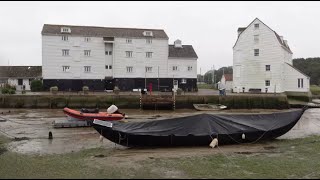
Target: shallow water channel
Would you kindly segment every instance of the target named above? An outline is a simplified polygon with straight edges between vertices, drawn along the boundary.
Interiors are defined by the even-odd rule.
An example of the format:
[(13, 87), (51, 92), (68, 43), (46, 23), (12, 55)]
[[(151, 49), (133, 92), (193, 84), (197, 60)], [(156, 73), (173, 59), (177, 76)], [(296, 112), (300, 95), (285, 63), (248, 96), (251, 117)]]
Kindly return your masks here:
[[(125, 149), (125, 148), (115, 144), (106, 139), (100, 141), (100, 135), (91, 127), (69, 128), (53, 128), (53, 121), (65, 120), (66, 118), (61, 109), (0, 109), (0, 131), (10, 137), (15, 137), (19, 139), (11, 142), (8, 146), (9, 150), (16, 152), (30, 154), (59, 154), (63, 153), (74, 152), (85, 149), (96, 148), (96, 147)], [(287, 133), (278, 139), (287, 139), (300, 138), (312, 135), (316, 135), (320, 134), (320, 109), (315, 108), (306, 110), (302, 117), (294, 127)], [(167, 110), (144, 110), (122, 109), (120, 110), (128, 115), (128, 121), (133, 121), (161, 119), (204, 113), (203, 111), (198, 111), (190, 109), (179, 109), (175, 111)], [(257, 109), (255, 110), (228, 110), (221, 112), (206, 112), (209, 113), (255, 113), (276, 112), (280, 110), (273, 110)], [(49, 131), (51, 131), (53, 135), (53, 139), (49, 141), (48, 136)], [(241, 148), (240, 144), (237, 148)], [(3, 121), (4, 118), (8, 121)], [(106, 111), (102, 109), (101, 111)]]

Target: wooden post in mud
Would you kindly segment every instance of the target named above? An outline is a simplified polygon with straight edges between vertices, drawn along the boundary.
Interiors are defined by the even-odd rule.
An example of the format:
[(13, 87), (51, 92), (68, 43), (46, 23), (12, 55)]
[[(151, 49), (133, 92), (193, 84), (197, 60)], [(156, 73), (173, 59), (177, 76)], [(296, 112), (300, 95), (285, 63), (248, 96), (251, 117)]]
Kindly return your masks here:
[(140, 92), (140, 110), (142, 110), (142, 97), (141, 88), (139, 92)]
[(48, 139), (53, 139), (53, 136), (51, 131), (49, 131), (49, 135)]

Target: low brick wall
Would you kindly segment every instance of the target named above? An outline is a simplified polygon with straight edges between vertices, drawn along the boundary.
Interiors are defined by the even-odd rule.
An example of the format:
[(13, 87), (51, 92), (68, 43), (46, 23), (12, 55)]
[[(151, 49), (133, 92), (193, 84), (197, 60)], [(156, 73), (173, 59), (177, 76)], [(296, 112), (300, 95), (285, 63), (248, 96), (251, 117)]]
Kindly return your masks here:
[[(61, 108), (65, 107), (76, 108), (93, 108), (97, 107), (102, 108), (106, 108), (113, 104), (114, 104), (120, 108), (127, 108), (140, 109), (140, 96), (134, 95), (110, 95), (106, 96), (100, 95), (95, 96), (93, 95), (0, 95), (0, 108)], [(257, 108), (274, 109), (285, 109), (289, 108), (287, 96), (283, 95), (254, 95), (256, 96), (248, 95), (235, 95), (229, 96), (207, 95), (182, 95), (176, 96), (175, 103), (175, 108), (193, 108), (193, 104), (204, 104), (208, 103), (221, 104), (225, 105), (232, 109), (253, 109)]]

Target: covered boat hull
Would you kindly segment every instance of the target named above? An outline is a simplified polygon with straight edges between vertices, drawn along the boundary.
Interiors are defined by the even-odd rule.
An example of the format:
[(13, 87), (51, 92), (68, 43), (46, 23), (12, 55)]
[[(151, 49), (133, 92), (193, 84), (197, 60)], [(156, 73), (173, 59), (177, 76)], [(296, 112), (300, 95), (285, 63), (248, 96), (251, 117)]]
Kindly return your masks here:
[[(216, 121), (218, 127), (220, 124), (222, 128), (219, 127), (215, 129), (212, 125), (214, 124), (204, 123), (205, 127), (207, 124), (210, 130), (205, 133), (198, 133), (191, 130), (190, 132), (184, 132), (180, 134), (175, 131), (157, 135), (157, 133), (145, 131), (136, 128), (139, 127), (145, 127), (147, 123), (140, 125), (136, 122), (134, 128), (122, 127), (125, 125), (115, 124), (113, 122), (113, 127), (108, 127), (96, 124), (92, 126), (103, 136), (113, 142), (121, 145), (130, 147), (135, 146), (208, 146), (211, 142), (213, 138), (217, 138), (220, 145), (221, 144), (251, 143), (255, 142), (274, 139), (286, 133), (298, 122), (304, 111), (304, 109), (291, 112), (278, 113), (281, 115), (277, 115), (278, 118), (289, 116), (290, 119), (283, 120), (282, 118), (269, 123), (274, 123), (274, 125), (267, 125), (266, 130), (253, 130), (255, 129), (259, 129), (258, 125), (262, 123), (275, 114), (271, 114), (265, 120), (253, 119), (255, 117), (259, 117), (259, 115), (248, 115), (247, 117), (249, 122), (255, 122), (256, 124), (251, 125), (245, 120), (246, 116), (241, 115), (241, 120), (233, 122), (229, 127), (225, 124), (228, 124), (228, 118), (235, 116), (233, 115), (210, 115), (210, 121)], [(194, 118), (200, 118), (201, 121), (201, 116), (194, 116)], [(182, 126), (181, 129), (189, 129)], [(227, 123), (223, 124), (224, 119)], [(196, 124), (194, 128), (197, 128)], [(249, 126), (255, 127), (254, 128), (249, 127)], [(243, 128), (248, 126), (249, 128)]]

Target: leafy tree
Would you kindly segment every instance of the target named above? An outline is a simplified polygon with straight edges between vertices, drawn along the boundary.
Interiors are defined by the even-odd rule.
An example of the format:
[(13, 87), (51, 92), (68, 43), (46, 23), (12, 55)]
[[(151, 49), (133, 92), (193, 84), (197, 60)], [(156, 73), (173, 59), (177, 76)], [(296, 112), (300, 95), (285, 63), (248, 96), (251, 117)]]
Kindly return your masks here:
[(32, 81), (31, 82), (31, 87), (30, 87), (32, 92), (42, 91), (43, 85), (43, 84), (41, 80), (34, 80)]

